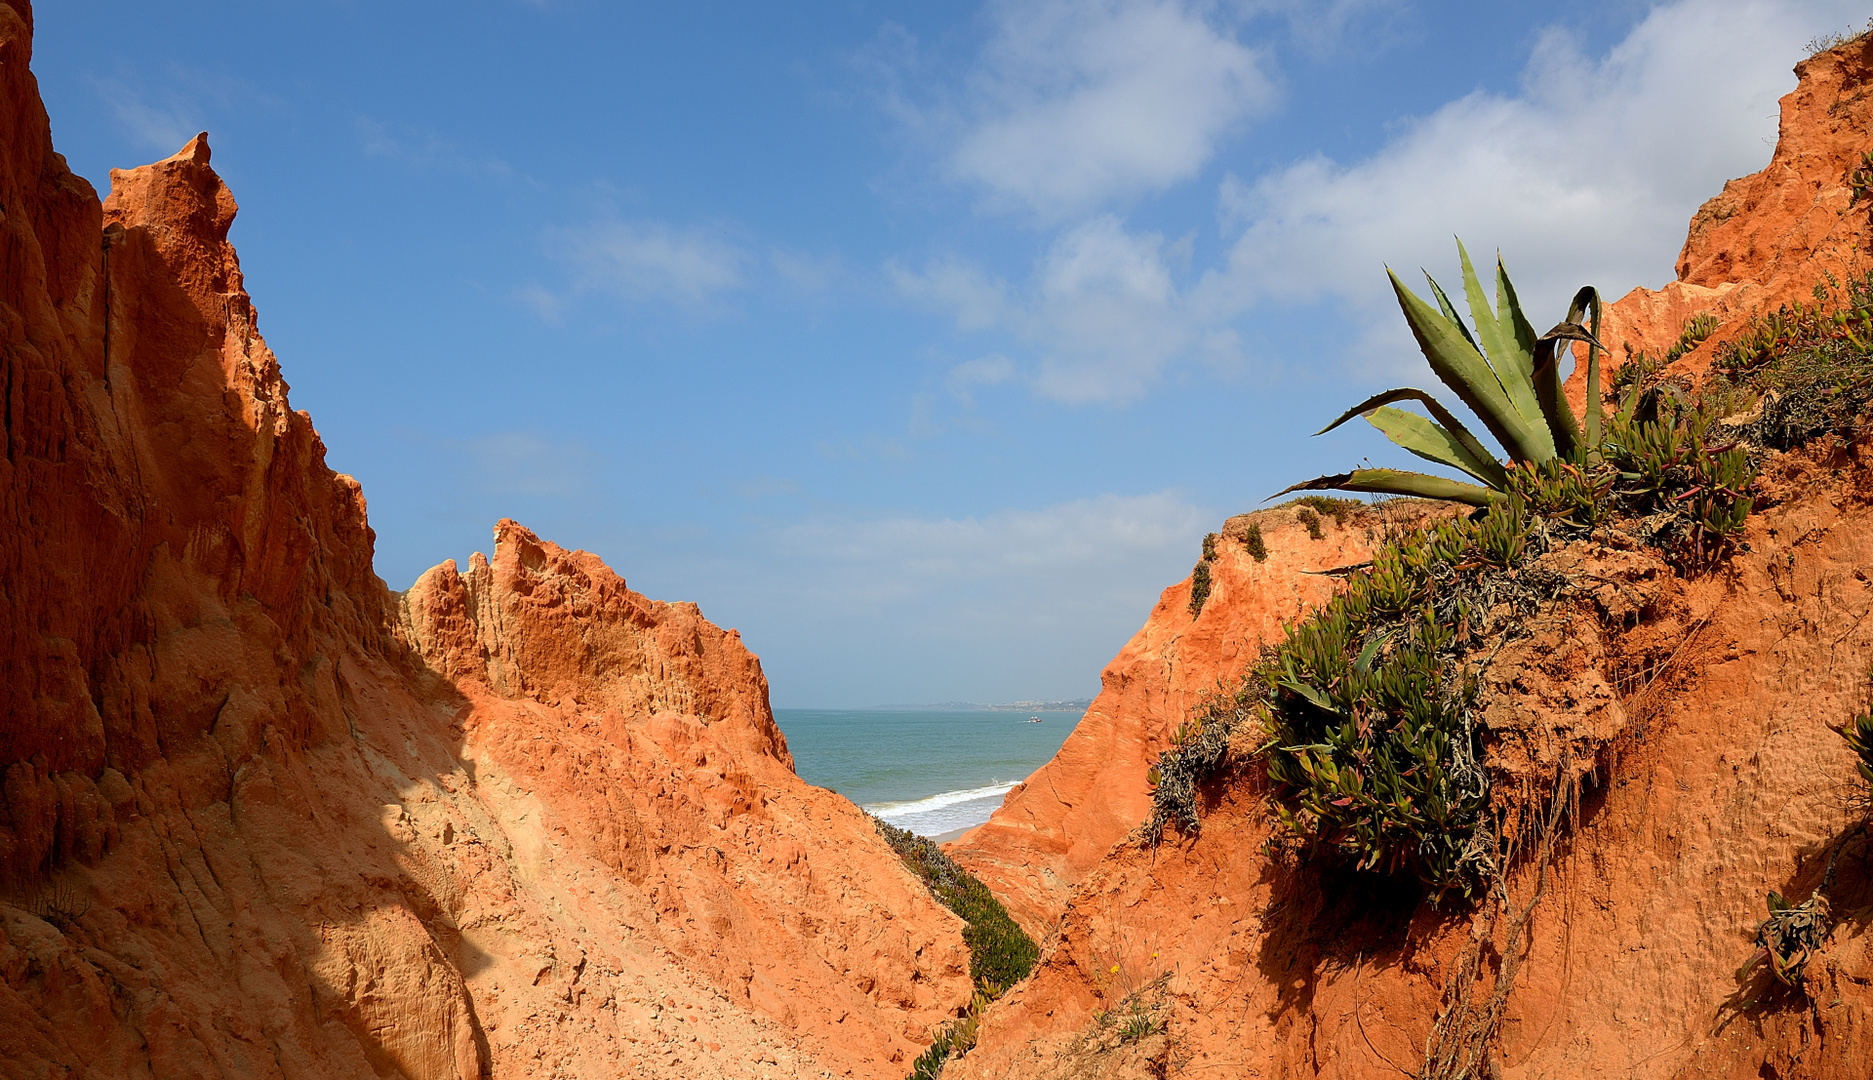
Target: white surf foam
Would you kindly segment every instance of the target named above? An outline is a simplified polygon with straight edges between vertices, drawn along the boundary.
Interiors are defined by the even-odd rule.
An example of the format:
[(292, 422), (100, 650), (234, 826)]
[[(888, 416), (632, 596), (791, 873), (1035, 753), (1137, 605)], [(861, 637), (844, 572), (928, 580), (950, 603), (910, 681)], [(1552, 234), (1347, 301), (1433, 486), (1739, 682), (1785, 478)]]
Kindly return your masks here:
[(864, 808), (892, 824), (907, 827), (906, 822), (931, 815), (937, 812), (960, 804), (1004, 796), (1017, 785), (1013, 781), (979, 788), (945, 792), (922, 799), (904, 802), (871, 804)]

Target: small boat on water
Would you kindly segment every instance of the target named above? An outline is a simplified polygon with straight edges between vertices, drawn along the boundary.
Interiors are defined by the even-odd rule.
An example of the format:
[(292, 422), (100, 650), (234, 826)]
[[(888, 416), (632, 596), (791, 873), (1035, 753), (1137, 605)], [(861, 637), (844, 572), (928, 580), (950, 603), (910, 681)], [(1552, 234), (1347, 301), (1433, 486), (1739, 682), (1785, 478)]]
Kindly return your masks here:
[(1042, 719), (1037, 714), (1029, 717), (1026, 722), (1033, 723), (1041, 723)]

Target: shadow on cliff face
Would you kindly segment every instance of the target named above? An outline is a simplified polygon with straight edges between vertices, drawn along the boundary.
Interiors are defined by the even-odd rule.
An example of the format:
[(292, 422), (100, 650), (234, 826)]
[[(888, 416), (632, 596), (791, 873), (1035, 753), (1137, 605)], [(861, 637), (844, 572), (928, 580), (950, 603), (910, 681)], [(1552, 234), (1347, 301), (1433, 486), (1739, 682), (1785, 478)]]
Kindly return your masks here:
[(1264, 936), (1254, 962), (1269, 986), (1276, 987), (1276, 1006), (1270, 1018), (1295, 1010), (1305, 1015), (1312, 1007), (1315, 987), (1323, 969), (1351, 969), (1365, 963), (1382, 969), (1405, 963), (1413, 953), (1412, 930), (1426, 931), (1425, 918), (1441, 922), (1458, 917), (1427, 907), (1424, 887), (1412, 881), (1289, 859), (1267, 859), (1259, 883), (1269, 889), (1269, 899), (1259, 915)]

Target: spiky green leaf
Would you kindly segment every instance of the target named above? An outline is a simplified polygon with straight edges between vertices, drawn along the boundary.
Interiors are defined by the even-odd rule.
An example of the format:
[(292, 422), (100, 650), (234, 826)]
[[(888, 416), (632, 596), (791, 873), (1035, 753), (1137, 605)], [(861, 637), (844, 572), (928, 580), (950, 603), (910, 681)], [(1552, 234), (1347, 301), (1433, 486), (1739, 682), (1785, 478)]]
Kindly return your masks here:
[(1389, 406), (1382, 406), (1368, 411), (1365, 419), (1396, 444), (1424, 459), (1461, 470), (1496, 490), (1507, 490), (1507, 471), (1492, 458), (1478, 460), (1454, 433), (1424, 417)]
[(1601, 442), (1604, 425), (1604, 409), (1601, 395), (1600, 366), (1600, 354), (1603, 348), (1597, 343), (1601, 328), (1602, 306), (1601, 299), (1596, 288), (1591, 299), (1589, 332), (1596, 342), (1588, 344), (1585, 437), (1589, 449), (1597, 449)]
[(1546, 460), (1555, 454), (1554, 440), (1540, 422), (1541, 414), (1532, 383), (1532, 354), (1522, 354), (1512, 318), (1499, 318), (1498, 310), (1509, 306), (1501, 284), (1506, 277), (1498, 260), (1498, 304), (1492, 309), (1466, 250), (1459, 238), (1458, 245), (1467, 299), (1492, 371), (1531, 441), (1534, 461)]
[(1515, 347), (1528, 371), (1532, 372), (1534, 351), (1537, 335), (1526, 316), (1504, 266), (1500, 253), (1497, 255), (1497, 294), (1499, 319), (1505, 328), (1505, 337), (1513, 341)]
[(1407, 321), (1434, 373), (1478, 416), (1515, 462), (1548, 460), (1551, 450), (1544, 457), (1543, 440), (1536, 438), (1525, 424), (1481, 353), (1454, 324), (1411, 292), (1388, 267), (1388, 274)]
[(1423, 404), (1441, 426), (1446, 436), (1456, 440), (1463, 463), (1434, 458), (1459, 468), (1494, 488), (1507, 489), (1507, 472), (1486, 447), (1461, 421), (1430, 394), (1414, 388), (1396, 388), (1373, 396), (1348, 410), (1316, 434), (1325, 434), (1356, 416), (1370, 413), (1382, 406), (1405, 400), (1413, 400)]
[(1475, 339), (1443, 289), (1427, 271), (1425, 277), (1443, 315), (1453, 323), (1473, 348), (1477, 348)]
[(1276, 498), (1296, 491), (1319, 490), (1336, 490), (1415, 497), (1455, 501), (1477, 506), (1488, 506), (1494, 494), (1489, 488), (1422, 473), (1388, 469), (1357, 469), (1347, 473), (1324, 476), (1290, 486), (1270, 498)]

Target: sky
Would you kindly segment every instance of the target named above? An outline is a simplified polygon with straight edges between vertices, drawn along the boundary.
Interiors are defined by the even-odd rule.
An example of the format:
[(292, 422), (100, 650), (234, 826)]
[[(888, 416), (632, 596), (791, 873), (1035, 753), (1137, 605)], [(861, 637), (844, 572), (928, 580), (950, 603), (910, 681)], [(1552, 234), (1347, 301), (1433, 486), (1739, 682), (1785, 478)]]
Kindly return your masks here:
[(1165, 588), (1188, 575), (1204, 534), (1299, 478), (1410, 459), (1359, 425), (1308, 437), (1348, 405), (1380, 389), (1429, 379), (1389, 292), (1384, 267), (1457, 278), (1454, 234), (1481, 256), (1499, 249), (1534, 322), (1557, 321), (1581, 283), (1611, 296), (1668, 282), (1691, 213), (1727, 180), (1762, 168), (1774, 147), (1778, 101), (1815, 39), (1856, 29), (1866, 10), (1831, 0), (1589, 0), (1538, 5), (1397, 0), (990, 0), (982, 3), (459, 0), (455, 3), (41, 0), (33, 59), (59, 150), (104, 193), (111, 170), (167, 157), (202, 129), (241, 208), (232, 232), (264, 333), (338, 469), (361, 480), (377, 537), (376, 571), (396, 590), (436, 563), (490, 548), (492, 523), (510, 516), (564, 547), (592, 550), (650, 598), (693, 601), (760, 655), (779, 708), (1085, 697)]

